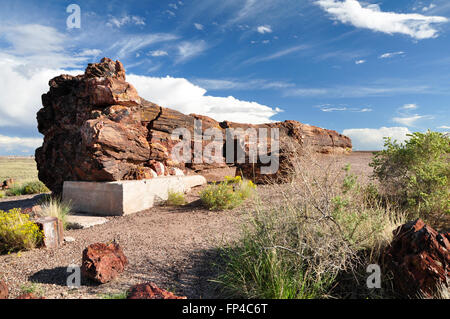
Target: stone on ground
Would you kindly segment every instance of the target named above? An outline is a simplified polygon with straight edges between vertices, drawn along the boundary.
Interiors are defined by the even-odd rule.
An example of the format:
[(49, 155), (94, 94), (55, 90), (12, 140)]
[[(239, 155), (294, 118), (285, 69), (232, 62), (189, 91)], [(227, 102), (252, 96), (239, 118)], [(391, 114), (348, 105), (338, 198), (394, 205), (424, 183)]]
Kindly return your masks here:
[(119, 245), (114, 243), (108, 244), (100, 243), (96, 243), (87, 247), (83, 252), (81, 272), (87, 278), (103, 284), (112, 280), (124, 271), (126, 265), (128, 265), (128, 261)]
[(1, 281), (0, 282), (0, 299), (8, 299), (9, 295), (9, 291), (8, 287), (5, 282)]
[(419, 292), (428, 297), (432, 297), (436, 290), (443, 285), (448, 288), (449, 287), (450, 261), (450, 233), (439, 233), (419, 219), (418, 220), (406, 223), (394, 231), (395, 236), (391, 244), (385, 251), (383, 255), (386, 266), (393, 272), (396, 291), (405, 296), (415, 297)]
[(187, 297), (181, 297), (174, 294), (158, 287), (155, 283), (149, 282), (150, 283), (139, 284), (134, 286), (129, 289), (128, 294), (128, 299), (187, 299)]
[(66, 219), (67, 225), (68, 228), (73, 229), (85, 229), (104, 224), (108, 222), (108, 219), (107, 219), (103, 217), (92, 216), (81, 214), (71, 214), (73, 215), (68, 215)]

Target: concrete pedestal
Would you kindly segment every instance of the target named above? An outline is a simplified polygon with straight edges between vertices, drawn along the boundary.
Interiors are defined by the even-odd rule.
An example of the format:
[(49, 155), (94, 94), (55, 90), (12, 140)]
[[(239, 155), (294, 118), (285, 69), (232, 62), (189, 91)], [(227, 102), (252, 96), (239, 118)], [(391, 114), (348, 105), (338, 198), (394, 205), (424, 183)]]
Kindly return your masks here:
[(65, 181), (63, 187), (63, 200), (71, 202), (74, 211), (79, 212), (87, 213), (91, 215), (108, 216), (119, 216), (126, 215), (142, 211), (153, 207), (156, 203), (167, 200), (169, 191), (186, 193), (193, 187), (206, 184), (206, 180), (203, 176), (197, 175), (191, 175), (189, 176), (175, 176), (159, 177), (147, 180), (126, 181), (104, 182), (77, 182)]

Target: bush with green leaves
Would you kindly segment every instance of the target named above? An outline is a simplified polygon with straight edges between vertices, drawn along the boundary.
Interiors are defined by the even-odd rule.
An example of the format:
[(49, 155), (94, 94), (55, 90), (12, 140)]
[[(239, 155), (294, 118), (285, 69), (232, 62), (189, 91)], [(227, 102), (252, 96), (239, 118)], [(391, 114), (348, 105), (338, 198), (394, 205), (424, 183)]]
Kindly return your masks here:
[(200, 194), (201, 201), (209, 210), (219, 210), (232, 209), (240, 205), (246, 199), (253, 196), (256, 188), (252, 181), (244, 180), (239, 176), (235, 177), (231, 177), (227, 176), (223, 182), (219, 183), (214, 183), (205, 188)]
[(31, 181), (33, 182), (29, 182), (22, 184), (14, 184), (11, 188), (6, 191), (6, 195), (9, 196), (14, 196), (27, 195), (36, 194), (47, 193), (51, 191), (45, 186), (45, 184), (40, 181)]
[(37, 246), (43, 241), (43, 234), (36, 223), (30, 220), (30, 216), (27, 214), (23, 214), (20, 209), (13, 209), (7, 212), (0, 210), (0, 253), (2, 254), (35, 248)]
[(438, 132), (429, 131), (425, 133), (416, 132), (408, 135), (409, 139), (404, 143), (400, 144), (390, 138), (385, 138), (385, 149), (375, 155), (371, 165), (374, 170), (374, 177), (378, 179), (381, 189), (390, 202), (409, 210), (413, 217), (429, 218), (431, 213), (436, 217), (450, 214), (450, 137)]
[(180, 192), (169, 191), (168, 196), (168, 198), (166, 202), (166, 205), (171, 206), (181, 206), (186, 204), (186, 201), (184, 193)]

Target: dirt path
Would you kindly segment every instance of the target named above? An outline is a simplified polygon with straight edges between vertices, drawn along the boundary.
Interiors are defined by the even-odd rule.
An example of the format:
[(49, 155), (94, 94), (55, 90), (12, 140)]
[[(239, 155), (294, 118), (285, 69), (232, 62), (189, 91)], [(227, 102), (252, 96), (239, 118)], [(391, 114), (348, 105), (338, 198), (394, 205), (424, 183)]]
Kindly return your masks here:
[[(245, 215), (239, 211), (248, 211), (245, 206), (233, 211), (209, 212), (198, 205), (198, 198), (199, 189), (195, 189), (187, 198), (191, 204), (182, 208), (155, 207), (150, 210), (124, 217), (111, 217), (108, 223), (90, 229), (65, 231), (65, 236), (75, 237), (75, 242), (68, 243), (56, 250), (37, 249), (17, 254), (0, 256), (0, 277), (4, 277), (11, 290), (12, 297), (19, 295), (23, 286), (34, 282), (38, 288), (46, 298), (100, 298), (105, 294), (116, 294), (125, 292), (131, 285), (152, 281), (162, 288), (190, 298), (213, 298), (219, 296), (209, 281), (215, 274), (212, 265), (217, 259), (216, 247), (221, 243), (238, 237)], [(66, 287), (67, 267), (72, 264), (81, 265), (82, 251), (90, 244), (97, 242), (109, 242), (115, 239), (119, 242), (130, 263), (124, 273), (112, 282), (102, 285), (83, 282), (80, 289), (71, 291)], [(371, 153), (356, 153), (349, 156), (338, 157), (339, 166), (344, 166), (349, 162), (352, 166), (352, 171), (358, 175), (368, 176), (371, 172), (369, 165)], [(26, 196), (27, 197), (0, 200), (0, 209), (6, 210), (13, 207), (31, 207), (40, 197)], [(269, 188), (262, 186), (260, 189), (263, 199), (272, 194)], [(211, 178), (218, 177), (211, 172)], [(252, 203), (246, 203), (247, 208)]]
[[(214, 298), (216, 292), (207, 280), (215, 275), (211, 265), (216, 256), (215, 247), (225, 240), (229, 240), (238, 234), (242, 214), (236, 211), (210, 212), (195, 205), (195, 194), (191, 199), (194, 203), (182, 208), (156, 207), (150, 210), (124, 217), (112, 217), (108, 223), (88, 229), (66, 231), (65, 236), (75, 237), (75, 242), (68, 243), (56, 250), (39, 249), (0, 257), (0, 270), (11, 289), (12, 297), (17, 296), (24, 285), (33, 281), (46, 298), (100, 298), (102, 294), (115, 294), (124, 292), (133, 284), (153, 281), (162, 288), (193, 298)], [(69, 291), (66, 285), (67, 267), (72, 264), (81, 265), (82, 250), (90, 244), (97, 242), (110, 242), (114, 239), (118, 241), (129, 261), (129, 265), (124, 273), (117, 279), (104, 285), (99, 286), (83, 281), (81, 289)]]

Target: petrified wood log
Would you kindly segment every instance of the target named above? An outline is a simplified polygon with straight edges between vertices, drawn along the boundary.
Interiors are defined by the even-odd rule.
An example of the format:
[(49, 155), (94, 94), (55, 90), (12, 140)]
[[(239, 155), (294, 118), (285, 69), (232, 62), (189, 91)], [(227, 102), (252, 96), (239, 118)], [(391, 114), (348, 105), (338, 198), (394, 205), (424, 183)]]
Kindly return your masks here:
[[(224, 142), (214, 142), (217, 150), (204, 158), (215, 157), (222, 157), (223, 161), (194, 162), (189, 163), (173, 159), (171, 155), (174, 147), (180, 142), (182, 137), (172, 139), (172, 133), (178, 128), (186, 128), (191, 134), (190, 145), (195, 145), (194, 125), (196, 120), (202, 122), (201, 132), (214, 128), (225, 134), (227, 128), (241, 128), (245, 130), (253, 128), (279, 128), (280, 137), (286, 137), (300, 145), (308, 144), (314, 146), (318, 152), (346, 152), (352, 148), (351, 139), (336, 132), (291, 121), (257, 125), (241, 124), (224, 121), (220, 123), (208, 117), (194, 114), (186, 115), (174, 110), (162, 107), (140, 98), (135, 88), (126, 81), (124, 68), (121, 62), (105, 58), (100, 63), (89, 64), (84, 74), (76, 76), (62, 75), (49, 81), (50, 91), (42, 96), (43, 108), (37, 113), (38, 129), (44, 136), (44, 145), (36, 150), (36, 158), (40, 179), (56, 194), (61, 193), (63, 181), (109, 181), (150, 178), (159, 175), (155, 170), (155, 162), (162, 163), (170, 174), (175, 167), (185, 171), (190, 170), (199, 171), (210, 168), (224, 167), (233, 163), (226, 163), (225, 158)], [(201, 141), (203, 149), (209, 144)], [(194, 152), (188, 156), (194, 159)]]

